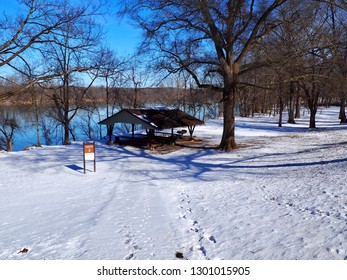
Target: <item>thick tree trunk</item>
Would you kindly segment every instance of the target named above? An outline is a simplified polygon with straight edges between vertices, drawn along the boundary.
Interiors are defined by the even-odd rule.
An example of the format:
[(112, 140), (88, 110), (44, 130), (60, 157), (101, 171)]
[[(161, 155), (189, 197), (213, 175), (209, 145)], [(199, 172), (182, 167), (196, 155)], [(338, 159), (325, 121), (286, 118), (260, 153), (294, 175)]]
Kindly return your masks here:
[(314, 83), (312, 83), (312, 87), (310, 89), (308, 88), (303, 88), (304, 90), (307, 102), (307, 105), (310, 111), (310, 121), (309, 128), (316, 128), (316, 115), (318, 108), (319, 91), (316, 91), (316, 88)]
[(315, 108), (311, 108), (310, 106), (310, 124), (309, 128), (316, 128), (316, 117), (317, 109)]
[(12, 152), (13, 150), (13, 145), (12, 141), (7, 141), (6, 146), (6, 151), (8, 152)]
[(235, 139), (235, 114), (234, 110), (235, 104), (235, 98), (236, 90), (235, 86), (226, 86), (223, 91), (223, 112), (224, 122), (223, 133), (220, 145), (219, 146), (220, 149), (225, 151), (229, 151), (237, 148), (237, 145)]
[[(314, 99), (310, 98), (308, 100), (308, 105), (310, 112), (310, 121), (309, 128), (316, 128), (316, 115), (318, 108), (318, 95), (316, 95)], [(313, 88), (312, 92), (314, 90)]]

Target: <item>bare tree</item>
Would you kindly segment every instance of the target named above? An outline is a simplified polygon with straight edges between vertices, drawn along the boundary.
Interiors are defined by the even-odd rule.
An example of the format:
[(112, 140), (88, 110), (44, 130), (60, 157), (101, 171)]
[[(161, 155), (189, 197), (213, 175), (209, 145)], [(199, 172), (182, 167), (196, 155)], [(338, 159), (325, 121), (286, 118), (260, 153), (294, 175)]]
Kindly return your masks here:
[[(102, 47), (94, 59), (98, 66), (95, 70), (94, 75), (100, 80), (104, 83), (104, 89), (106, 97), (106, 118), (113, 114), (116, 108), (117, 99), (119, 99), (119, 89), (124, 81), (124, 73), (127, 69), (127, 59), (117, 56), (115, 52), (108, 48)], [(109, 138), (109, 142), (112, 143), (112, 133), (115, 125), (108, 125), (107, 128), (107, 134)], [(98, 104), (92, 103), (93, 106), (92, 111), (93, 112), (97, 111), (99, 116), (99, 121), (101, 121), (100, 117), (99, 108)]]
[(316, 123), (315, 119), (320, 100), (329, 85), (332, 81), (336, 82), (332, 70), (334, 62), (332, 59), (332, 51), (335, 47), (335, 43), (332, 39), (333, 30), (330, 25), (326, 7), (326, 3), (319, 3), (318, 5), (312, 6), (310, 10), (307, 12), (309, 22), (302, 26), (302, 31), (306, 39), (304, 56), (302, 57), (303, 67), (298, 77), (297, 77), (299, 85), (303, 90), (310, 113), (310, 128), (316, 128)]
[[(70, 14), (78, 13), (79, 16), (63, 25), (53, 33), (48, 35), (50, 41), (42, 52), (45, 59), (45, 65), (53, 70), (59, 78), (50, 80), (50, 87), (56, 90), (52, 97), (57, 111), (57, 119), (62, 125), (64, 129), (63, 144), (70, 144), (70, 134), (75, 141), (75, 137), (71, 125), (71, 121), (76, 115), (78, 111), (84, 104), (84, 98), (89, 88), (98, 76), (93, 75), (89, 82), (88, 76), (77, 76), (75, 69), (79, 69), (78, 73), (89, 71), (96, 67), (91, 59), (99, 43), (102, 34), (100, 26), (95, 19), (95, 15), (99, 12), (100, 6), (95, 6), (91, 7), (89, 2), (85, 4), (81, 4), (77, 6), (71, 5), (65, 6), (63, 13)], [(89, 84), (85, 87), (86, 79)]]
[[(294, 1), (289, 1), (283, 7), (281, 14), (284, 23), (274, 32), (268, 37), (264, 46), (264, 53), (269, 61), (268, 65), (276, 75), (281, 75), (277, 79), (276, 83), (280, 85), (280, 104), (287, 100), (289, 116), (288, 122), (295, 123), (294, 118), (295, 102), (297, 106), (296, 112), (299, 112), (301, 97), (300, 92), (302, 92), (310, 111), (310, 128), (316, 128), (315, 117), (319, 105), (322, 99), (338, 85), (336, 77), (332, 69), (337, 69), (336, 65), (341, 64), (341, 45), (336, 38), (337, 34), (334, 35), (336, 28), (333, 28), (333, 20), (330, 15), (330, 9), (337, 10), (337, 6), (331, 1), (303, 1), (299, 4)], [(345, 11), (339, 9), (339, 14), (345, 14)], [(340, 50), (338, 55), (337, 49)]]
[(347, 22), (347, 11), (339, 8), (331, 3), (330, 3), (326, 6), (327, 8), (326, 14), (327, 12), (328, 23), (332, 31), (331, 36), (331, 40), (332, 44), (330, 48), (331, 50), (331, 56), (333, 65), (332, 69), (334, 77), (334, 87), (338, 97), (340, 104), (340, 113), (339, 117), (342, 123), (347, 123), (347, 119), (345, 109), (346, 109), (347, 93), (346, 87), (347, 85)]
[[(235, 116), (234, 112), (235, 98), (239, 83), (239, 77), (254, 66), (247, 59), (250, 50), (279, 24), (274, 16), (277, 9), (288, 0), (258, 1), (208, 1), (204, 0), (194, 1), (173, 0), (169, 1), (160, 0), (156, 1), (141, 1), (129, 0), (124, 2), (123, 14), (127, 14), (145, 31), (146, 35), (142, 49), (146, 51), (156, 50), (162, 67), (173, 72), (185, 70), (194, 78), (198, 86), (202, 88), (207, 87), (223, 91), (223, 102), (224, 124), (223, 134), (219, 148), (226, 151), (237, 147), (235, 139)], [(221, 78), (221, 84), (206, 84), (206, 74), (216, 72)]]
[(104, 82), (104, 86), (106, 98), (106, 118), (113, 114), (114, 106), (115, 99), (111, 97), (112, 93), (112, 89), (117, 86), (121, 86), (120, 81), (123, 81), (124, 77), (124, 73), (127, 69), (127, 60), (118, 56), (115, 52), (108, 48), (102, 47), (94, 59), (99, 67), (94, 70), (96, 70), (94, 74), (100, 80)]
[(125, 74), (126, 78), (128, 81), (128, 85), (133, 89), (133, 93), (129, 95), (130, 102), (131, 100), (131, 105), (133, 108), (137, 108), (145, 106), (143, 101), (144, 101), (140, 96), (142, 93), (142, 88), (146, 87), (146, 84), (149, 78), (148, 71), (141, 66), (141, 64), (138, 59), (135, 59), (130, 62), (128, 66), (129, 68), (127, 72)]
[[(88, 4), (81, 4), (76, 1), (74, 2), (66, 0), (20, 0), (19, 3), (23, 9), (23, 14), (15, 15), (3, 14), (0, 18), (0, 69), (2, 69), (0, 76), (0, 81), (7, 80), (8, 75), (19, 74), (29, 77), (26, 81), (0, 94), (0, 100), (2, 100), (26, 90), (30, 89), (33, 84), (44, 81), (62, 75), (62, 72), (50, 71), (50, 69), (37, 67), (34, 75), (28, 76), (27, 72), (23, 71), (23, 65), (37, 65), (41, 52), (47, 44), (51, 42), (51, 37), (48, 35), (59, 33), (62, 28), (77, 19), (82, 17), (85, 12), (85, 7), (88, 6), (88, 9), (92, 9), (92, 1)], [(74, 68), (69, 69), (70, 72), (82, 70), (79, 65)], [(75, 5), (75, 9), (70, 8)]]

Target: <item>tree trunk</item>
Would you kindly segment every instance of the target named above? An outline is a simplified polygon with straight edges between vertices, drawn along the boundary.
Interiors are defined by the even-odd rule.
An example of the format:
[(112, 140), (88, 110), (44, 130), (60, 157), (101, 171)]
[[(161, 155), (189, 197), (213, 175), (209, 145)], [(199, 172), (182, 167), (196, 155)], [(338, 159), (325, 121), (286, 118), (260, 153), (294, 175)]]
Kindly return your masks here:
[(69, 117), (67, 112), (65, 112), (64, 117), (65, 115), (64, 120), (64, 136), (63, 143), (64, 145), (68, 145), (71, 144), (70, 141), (69, 133), (70, 131), (70, 122)]
[(63, 83), (63, 92), (64, 112), (64, 121), (63, 119), (64, 135), (63, 144), (66, 145), (67, 145), (71, 144), (69, 139), (70, 125), (69, 111), (70, 107), (70, 97), (69, 78), (70, 78), (68, 74), (64, 74)]
[(316, 128), (316, 118), (317, 108), (312, 107), (312, 109), (310, 105), (310, 124), (309, 128)]
[(235, 102), (236, 88), (233, 84), (229, 86), (225, 86), (224, 90), (223, 91), (223, 114), (224, 120), (223, 133), (220, 145), (219, 144), (219, 149), (226, 151), (229, 151), (237, 148), (237, 145), (235, 139), (235, 111), (234, 113)]
[(33, 87), (31, 87), (33, 102), (34, 106), (35, 118), (36, 134), (37, 138), (37, 147), (41, 147), (40, 134), (39, 120), (40, 114), (37, 102), (36, 94), (35, 93)]
[(346, 113), (345, 111), (346, 105), (346, 101), (344, 97), (342, 97), (340, 103), (340, 112), (339, 116), (341, 124), (342, 123), (347, 123)]
[(311, 88), (303, 87), (304, 92), (306, 97), (307, 105), (310, 111), (310, 121), (309, 128), (316, 128), (316, 115), (318, 108), (318, 101), (320, 92), (318, 91), (317, 90), (315, 85), (313, 81)]
[(13, 148), (13, 146), (12, 141), (7, 141), (6, 146), (6, 151), (8, 152), (12, 152)]
[(282, 96), (280, 96), (279, 99), (279, 119), (278, 126), (281, 127), (282, 127), (283, 112), (284, 108), (284, 104)]
[[(308, 101), (308, 105), (310, 112), (310, 121), (309, 128), (313, 129), (316, 128), (316, 115), (318, 108), (318, 95), (317, 95), (313, 97), (315, 98), (308, 98), (307, 103)], [(314, 88), (313, 86), (312, 93), (314, 93)]]
[(298, 89), (296, 97), (296, 107), (295, 118), (298, 118), (298, 120), (301, 116), (301, 99), (300, 92)]
[(288, 123), (295, 124), (294, 113), (294, 95), (295, 89), (293, 81), (292, 83), (291, 81), (290, 86), (289, 100), (288, 117)]

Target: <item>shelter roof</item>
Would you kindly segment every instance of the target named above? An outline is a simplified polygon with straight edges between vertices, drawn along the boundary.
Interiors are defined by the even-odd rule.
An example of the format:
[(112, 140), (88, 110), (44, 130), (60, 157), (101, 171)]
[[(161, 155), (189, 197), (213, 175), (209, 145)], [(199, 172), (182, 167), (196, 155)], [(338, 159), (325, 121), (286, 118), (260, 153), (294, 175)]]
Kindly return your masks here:
[(113, 125), (115, 123), (122, 123), (141, 124), (144, 129), (154, 129), (158, 130), (181, 127), (186, 127), (200, 125), (204, 124), (204, 122), (178, 109), (165, 109), (161, 108), (159, 109), (124, 109), (110, 117), (106, 119), (99, 122), (99, 124), (109, 125)]

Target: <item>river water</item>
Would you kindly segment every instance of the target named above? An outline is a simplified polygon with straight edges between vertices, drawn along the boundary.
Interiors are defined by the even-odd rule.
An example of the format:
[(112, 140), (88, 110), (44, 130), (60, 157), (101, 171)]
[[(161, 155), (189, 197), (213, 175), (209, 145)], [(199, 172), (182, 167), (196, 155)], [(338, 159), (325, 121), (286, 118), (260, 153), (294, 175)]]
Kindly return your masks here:
[[(37, 144), (39, 137), (41, 145), (60, 145), (63, 141), (63, 126), (57, 122), (54, 117), (54, 110), (47, 108), (41, 108), (38, 123), (38, 130), (36, 123), (36, 116), (35, 112), (32, 108), (23, 106), (0, 106), (0, 129), (1, 127), (1, 117), (5, 117), (11, 119), (15, 119), (19, 127), (14, 134), (14, 138), (13, 151), (19, 151)], [(98, 125), (98, 122), (106, 118), (106, 106), (95, 109), (94, 111), (79, 110), (78, 112), (71, 122), (71, 127), (75, 137), (76, 141), (86, 141), (100, 139), (107, 136), (106, 126), (102, 125), (103, 126)], [(206, 109), (194, 112), (198, 114), (198, 118), (203, 119), (212, 117), (206, 115)], [(119, 133), (126, 132), (127, 128), (122, 125), (115, 126), (114, 133)], [(3, 136), (0, 131), (0, 137), (4, 137)], [(71, 140), (74, 140), (71, 135)], [(113, 111), (115, 114), (117, 111)]]
[[(13, 141), (13, 151), (19, 151), (31, 146), (37, 145), (39, 137), (41, 145), (58, 145), (62, 144), (63, 136), (63, 127), (53, 116), (49, 109), (43, 111), (39, 116), (38, 129), (37, 128), (36, 114), (32, 109), (22, 106), (0, 106), (0, 115), (9, 119), (15, 119), (15, 120), (19, 128), (15, 130)], [(94, 112), (80, 110), (72, 120), (71, 125), (76, 141), (96, 140), (106, 135), (106, 127), (96, 124), (107, 116), (105, 108), (100, 108)], [(0, 137), (3, 137), (3, 135), (0, 130)], [(73, 138), (71, 135), (71, 141)]]

